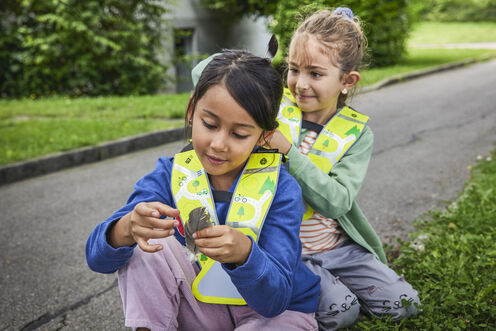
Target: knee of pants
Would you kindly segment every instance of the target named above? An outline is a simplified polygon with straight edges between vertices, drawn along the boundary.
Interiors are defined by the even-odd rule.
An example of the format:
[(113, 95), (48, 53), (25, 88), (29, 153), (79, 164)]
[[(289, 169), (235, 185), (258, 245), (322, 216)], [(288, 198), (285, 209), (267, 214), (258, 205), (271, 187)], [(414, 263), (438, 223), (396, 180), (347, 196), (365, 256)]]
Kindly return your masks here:
[(316, 314), (316, 318), (318, 322), (319, 326), (319, 330), (336, 330), (336, 329), (348, 327), (354, 324), (358, 317), (360, 312), (360, 305), (356, 296), (353, 295), (347, 300), (340, 304), (331, 304), (327, 310), (320, 310), (321, 308), (319, 306), (319, 310)]
[(392, 313), (391, 315), (393, 320), (401, 320), (401, 319), (416, 315), (421, 312), (420, 307), (420, 301), (418, 295), (416, 291), (412, 289), (412, 292), (408, 294), (407, 293), (403, 293), (399, 295), (398, 299), (393, 302), (392, 309)]
[(379, 318), (386, 318), (390, 317), (393, 320), (397, 321), (410, 316), (416, 315), (421, 312), (420, 307), (420, 302), (417, 291), (401, 276), (396, 282), (387, 287), (380, 289), (376, 289), (375, 298), (375, 304), (368, 304), (365, 310)]

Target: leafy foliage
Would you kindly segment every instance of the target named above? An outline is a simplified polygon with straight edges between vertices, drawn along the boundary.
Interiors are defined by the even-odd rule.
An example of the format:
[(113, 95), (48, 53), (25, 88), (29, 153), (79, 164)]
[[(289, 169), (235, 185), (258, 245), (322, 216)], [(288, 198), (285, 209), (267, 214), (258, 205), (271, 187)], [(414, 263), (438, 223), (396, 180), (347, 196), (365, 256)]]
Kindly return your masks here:
[[(325, 0), (288, 0), (279, 2), (276, 11), (273, 16), (274, 20), (271, 30), (280, 38), (281, 43), (286, 47), (289, 43), (291, 36), (296, 28), (304, 18), (318, 9), (334, 7), (348, 7), (352, 9), (356, 16), (360, 17), (364, 25), (364, 31), (369, 43), (370, 61), (370, 66), (383, 66), (397, 63), (401, 60), (405, 53), (405, 43), (410, 28), (408, 12), (408, 0), (391, 1), (385, 0), (371, 0), (367, 1), (353, 0), (343, 0), (337, 3), (333, 1)], [(287, 54), (286, 48), (283, 54)]]
[(275, 11), (278, 1), (264, 0), (201, 0), (201, 2), (205, 7), (222, 13), (224, 17), (234, 19), (238, 19), (246, 14), (265, 15), (271, 15)]
[(483, 21), (492, 22), (496, 21), (496, 0), (412, 0), (411, 2), (410, 9), (413, 15), (418, 20), (426, 21), (456, 22), (479, 22)]
[(2, 97), (12, 97), (55, 94), (78, 95), (142, 94), (155, 92), (164, 82), (165, 67), (157, 59), (164, 23), (162, 16), (166, 10), (160, 2), (152, 0), (91, 0), (87, 1), (65, 0), (7, 0), (0, 3), (1, 34), (0, 39), (0, 84)]
[[(400, 273), (405, 273), (408, 281), (419, 291), (423, 313), (417, 317), (407, 319), (393, 325), (389, 324), (390, 328), (409, 330), (421, 329), (426, 330), (495, 330), (496, 317), (496, 249), (494, 243), (496, 239), (496, 152), (485, 157), (481, 156), (477, 166), (473, 169), (471, 179), (460, 198), (444, 211), (432, 211), (429, 218), (418, 222), (417, 226), (419, 230), (412, 243), (401, 242), (401, 254), (394, 262), (394, 268)], [(374, 319), (356, 324), (356, 329), (383, 330), (388, 327), (386, 322)]]

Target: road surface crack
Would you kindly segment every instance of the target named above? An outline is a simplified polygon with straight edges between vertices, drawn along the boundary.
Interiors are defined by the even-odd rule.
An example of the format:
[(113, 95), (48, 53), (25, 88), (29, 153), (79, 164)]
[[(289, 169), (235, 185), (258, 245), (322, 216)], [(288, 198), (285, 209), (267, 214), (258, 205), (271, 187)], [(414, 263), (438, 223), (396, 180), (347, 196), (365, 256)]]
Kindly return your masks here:
[(25, 331), (34, 330), (41, 326), (46, 324), (59, 317), (59, 316), (63, 316), (68, 312), (75, 310), (87, 304), (94, 298), (96, 298), (106, 293), (116, 287), (117, 287), (117, 279), (116, 278), (112, 284), (109, 287), (98, 293), (93, 295), (90, 295), (75, 303), (69, 306), (64, 307), (53, 313), (46, 313), (42, 315), (36, 319), (25, 324), (20, 330)]

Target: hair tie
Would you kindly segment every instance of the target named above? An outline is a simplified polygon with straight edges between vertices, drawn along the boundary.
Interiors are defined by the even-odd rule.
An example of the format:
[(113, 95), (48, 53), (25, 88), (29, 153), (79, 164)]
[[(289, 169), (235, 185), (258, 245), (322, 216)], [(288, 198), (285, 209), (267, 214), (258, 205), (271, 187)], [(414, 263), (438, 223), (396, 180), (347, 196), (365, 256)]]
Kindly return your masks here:
[(335, 14), (344, 16), (352, 20), (353, 20), (354, 16), (352, 11), (350, 8), (344, 7), (338, 7), (332, 12)]

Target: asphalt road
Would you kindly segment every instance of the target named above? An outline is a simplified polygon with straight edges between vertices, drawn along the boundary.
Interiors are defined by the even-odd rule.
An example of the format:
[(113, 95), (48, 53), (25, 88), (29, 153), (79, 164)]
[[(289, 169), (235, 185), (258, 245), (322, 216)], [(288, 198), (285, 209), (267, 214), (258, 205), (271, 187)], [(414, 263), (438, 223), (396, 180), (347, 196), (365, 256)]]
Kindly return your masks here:
[[(114, 330), (124, 329), (120, 297), (114, 275), (100, 275), (89, 270), (84, 259), (84, 245), (89, 233), (97, 223), (104, 219), (123, 204), (137, 179), (153, 169), (156, 159), (161, 155), (172, 155), (185, 143), (177, 142), (148, 150), (0, 187), (0, 330), (36, 329), (47, 330), (82, 330), (91, 329)], [(474, 164), (477, 155), (484, 155), (493, 148), (496, 140), (496, 60), (406, 82), (357, 96), (351, 105), (372, 117), (370, 125), (375, 134), (375, 149), (369, 171), (358, 200), (364, 211), (385, 242), (392, 243), (397, 236), (404, 238), (413, 230), (412, 221), (431, 208), (445, 206), (443, 201), (456, 199), (469, 175), (468, 165)]]

